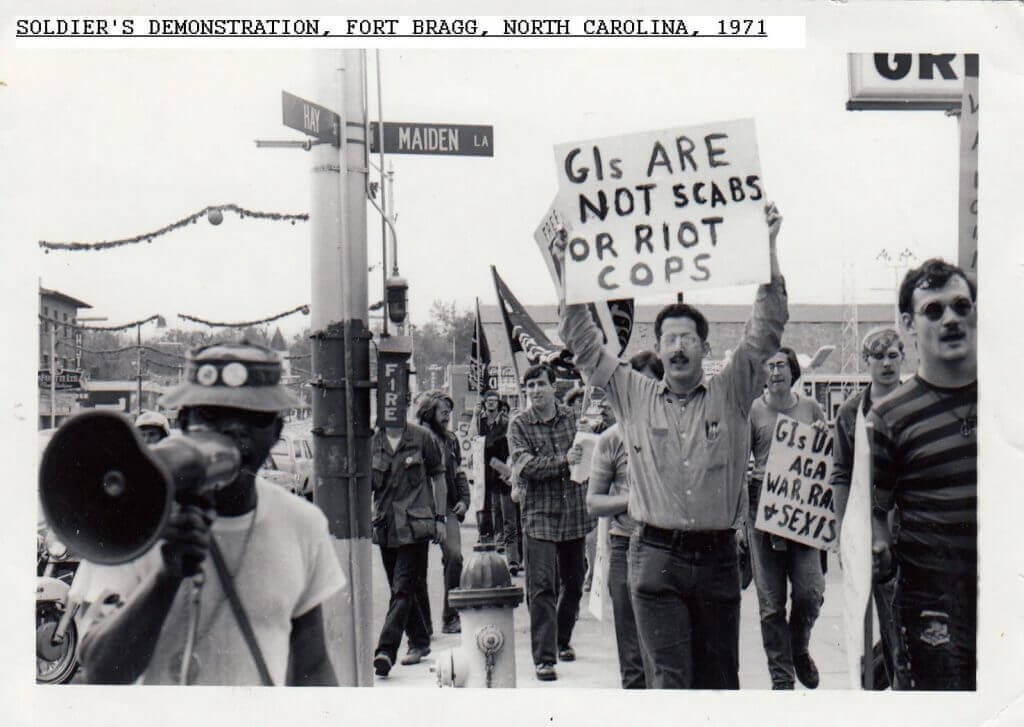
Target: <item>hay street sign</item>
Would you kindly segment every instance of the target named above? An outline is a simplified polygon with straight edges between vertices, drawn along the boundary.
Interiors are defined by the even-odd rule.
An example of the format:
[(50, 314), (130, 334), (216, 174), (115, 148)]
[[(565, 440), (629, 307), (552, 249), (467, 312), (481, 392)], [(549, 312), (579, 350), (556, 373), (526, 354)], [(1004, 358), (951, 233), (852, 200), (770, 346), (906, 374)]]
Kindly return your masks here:
[(282, 109), (284, 125), (310, 135), (324, 142), (330, 143), (335, 146), (340, 146), (340, 129), (341, 123), (339, 114), (319, 105), (282, 91)]

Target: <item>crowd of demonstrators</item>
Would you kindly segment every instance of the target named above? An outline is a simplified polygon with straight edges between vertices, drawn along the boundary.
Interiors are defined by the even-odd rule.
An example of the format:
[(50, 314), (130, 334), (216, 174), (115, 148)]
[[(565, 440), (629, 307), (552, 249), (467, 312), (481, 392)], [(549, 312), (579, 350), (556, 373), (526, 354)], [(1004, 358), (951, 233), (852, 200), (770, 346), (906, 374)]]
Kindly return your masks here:
[[(454, 401), (446, 394), (434, 389), (420, 398), (416, 414), (418, 422), (435, 436), (443, 454), (445, 465), (446, 493), (445, 525), (446, 535), (442, 544), (442, 566), (444, 581), (444, 599), (442, 633), (461, 633), (459, 613), (449, 605), (448, 596), (451, 589), (459, 587), (463, 563), (461, 532), (461, 524), (470, 505), (470, 493), (467, 479), (461, 467), (461, 448), (455, 433), (448, 428)], [(431, 624), (429, 599), (425, 599), (423, 606), (427, 621)]]
[[(868, 386), (847, 399), (836, 414), (832, 472), (830, 483), (834, 489), (834, 505), (842, 539), (842, 526), (847, 502), (849, 498), (854, 459), (855, 432), (858, 410), (866, 418), (874, 404), (890, 394), (900, 383), (900, 373), (905, 356), (904, 344), (898, 331), (893, 326), (882, 326), (870, 330), (863, 339), (861, 354), (868, 368), (870, 379)], [(895, 689), (906, 688), (906, 665), (897, 624), (893, 612), (894, 584), (890, 581), (873, 585), (873, 599), (878, 615), (884, 667), (888, 685)]]
[[(906, 274), (899, 289), (898, 304), (902, 326), (916, 342), (919, 365), (914, 375), (872, 406), (868, 419), (872, 429), (873, 537), (874, 574), (877, 584), (895, 580), (894, 609), (909, 666), (909, 690), (974, 690), (976, 686), (977, 537), (977, 288), (961, 269), (938, 259), (931, 259)], [(890, 527), (890, 511), (896, 521)]]
[(585, 567), (585, 536), (596, 524), (586, 513), (585, 487), (571, 480), (569, 454), (576, 432), (576, 422), (571, 409), (556, 401), (553, 369), (544, 363), (530, 367), (522, 376), (529, 406), (511, 418), (508, 427), (510, 462), (523, 494), (521, 505), (525, 546), (527, 596), (530, 621), (532, 654), (537, 678), (543, 681), (556, 680), (555, 661), (574, 661), (575, 653), (570, 642), (578, 615)]
[[(607, 428), (598, 439), (593, 455), (586, 501), (589, 513), (593, 516), (612, 517), (609, 526), (610, 555), (608, 569), (608, 586), (612, 607), (617, 651), (622, 687), (626, 689), (643, 689), (647, 687), (651, 670), (648, 660), (641, 648), (629, 590), (628, 546), (637, 525), (627, 513), (629, 492), (628, 453), (617, 422)], [(657, 381), (662, 378), (664, 370), (661, 362), (653, 352), (643, 351), (631, 357), (630, 362), (633, 369)]]
[[(766, 389), (751, 405), (749, 414), (751, 445), (754, 462), (749, 488), (749, 514), (746, 537), (759, 604), (762, 638), (773, 689), (794, 689), (794, 673), (804, 686), (813, 689), (819, 685), (818, 669), (809, 652), (810, 635), (823, 603), (825, 586), (821, 550), (755, 528), (760, 492), (779, 414), (822, 429), (828, 428), (819, 403), (792, 390), (802, 373), (794, 350), (782, 346), (765, 361)], [(787, 621), (787, 590), (791, 590), (791, 604)]]
[(388, 608), (373, 659), (375, 674), (386, 678), (395, 662), (403, 633), (407, 634), (408, 652), (402, 660), (403, 665), (417, 664), (430, 652), (431, 624), (428, 608), (427, 573), (429, 546), (432, 541), (444, 546), (447, 532), (448, 488), (444, 453), (437, 437), (424, 427), (406, 421), (402, 428), (379, 427), (371, 439), (372, 488), (374, 503), (372, 530), (373, 541), (379, 546), (391, 593)]
[(503, 547), (509, 564), (510, 573), (515, 577), (522, 569), (522, 538), (520, 524), (521, 517), (520, 506), (511, 499), (511, 484), (503, 478), (501, 472), (490, 463), (496, 459), (505, 464), (509, 458), (509, 449), (507, 436), (508, 424), (507, 404), (501, 401), (496, 391), (489, 389), (482, 393), (483, 406), (477, 417), (477, 435), (484, 437), (485, 478), (484, 509), (481, 517), (480, 542), (494, 542)]
[(705, 378), (701, 362), (710, 352), (707, 321), (697, 308), (679, 303), (662, 308), (655, 321), (656, 349), (666, 372), (662, 381), (652, 381), (603, 349), (601, 336), (585, 304), (563, 308), (560, 335), (574, 354), (574, 361), (588, 383), (604, 387), (628, 446), (630, 481), (628, 513), (639, 524), (629, 550), (630, 587), (641, 645), (652, 663), (652, 688), (706, 688), (737, 689), (740, 589), (736, 542), (747, 506), (743, 475), (749, 452), (748, 410), (760, 391), (759, 382), (764, 361), (777, 350), (788, 315), (785, 285), (778, 267), (775, 241), (782, 220), (773, 204), (765, 209), (772, 283), (760, 286), (750, 320), (729, 362), (716, 377)]
[[(197, 499), (176, 506), (155, 546), (134, 561), (114, 566), (99, 566), (87, 583), (86, 600), (93, 602), (82, 645), (82, 658), (87, 681), (95, 683), (179, 684), (183, 673), (188, 684), (256, 686), (260, 684), (333, 685), (337, 683), (325, 646), (322, 604), (346, 582), (332, 547), (325, 516), (316, 507), (255, 475), (283, 427), (282, 413), (299, 403), (280, 382), (282, 363), (275, 352), (259, 346), (243, 343), (208, 345), (189, 354), (184, 382), (160, 399), (163, 406), (178, 409), (182, 432), (213, 431), (232, 439), (242, 455), (237, 479), (213, 493), (211, 502)], [(203, 575), (193, 650), (185, 652), (193, 609), (192, 576)], [(251, 626), (247, 632), (241, 628), (238, 613), (245, 613)]]

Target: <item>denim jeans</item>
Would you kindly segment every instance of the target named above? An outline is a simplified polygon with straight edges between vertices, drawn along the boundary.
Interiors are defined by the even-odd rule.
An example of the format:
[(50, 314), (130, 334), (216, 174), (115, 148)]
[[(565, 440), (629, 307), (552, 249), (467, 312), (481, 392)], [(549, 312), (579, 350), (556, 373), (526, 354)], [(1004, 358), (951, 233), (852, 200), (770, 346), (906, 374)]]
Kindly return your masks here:
[(428, 631), (429, 615), (424, 613), (422, 604), (427, 598), (426, 582), (429, 540), (393, 548), (381, 546), (382, 559), (391, 589), (389, 606), (375, 652), (384, 652), (395, 662), (403, 631), (407, 633), (409, 648), (429, 648), (430, 638)]
[(873, 597), (878, 616), (884, 664), (889, 686), (894, 690), (906, 689), (909, 685), (909, 669), (899, 627), (899, 623), (894, 610), (895, 584), (891, 582), (873, 585)]
[(558, 650), (569, 646), (573, 630), (578, 616), (585, 567), (584, 560), (584, 538), (560, 542), (537, 539), (527, 535), (525, 539), (527, 555), (526, 584), (528, 589), (532, 654), (535, 665), (556, 663)]
[(732, 531), (722, 531), (713, 542), (696, 542), (683, 537), (675, 545), (658, 542), (645, 533), (642, 525), (641, 531), (631, 538), (628, 559), (630, 589), (641, 645), (651, 664), (651, 679), (646, 686), (656, 689), (738, 689), (738, 659), (740, 592), (735, 536)]
[[(825, 583), (821, 568), (820, 550), (787, 540), (784, 551), (773, 549), (771, 536), (750, 526), (747, 531), (754, 581), (757, 589), (760, 612), (762, 637), (773, 687), (792, 687), (795, 682), (793, 656), (807, 653), (812, 628), (818, 617), (824, 598)], [(791, 606), (787, 623), (787, 597), (788, 583), (792, 586)]]
[(901, 564), (896, 584), (895, 597), (896, 610), (909, 663), (910, 681), (906, 688), (916, 690), (976, 690), (977, 575), (973, 573), (963, 577), (921, 570)]
[(608, 584), (612, 605), (618, 657), (622, 685), (623, 689), (645, 689), (647, 684), (646, 673), (651, 671), (642, 653), (629, 589), (628, 572), (628, 558), (629, 538), (612, 534), (610, 538), (610, 553), (608, 573)]
[(494, 493), (492, 501), (492, 521), (495, 525), (495, 540), (504, 547), (509, 565), (521, 565), (521, 543), (520, 514), (519, 505), (511, 500), (511, 487), (503, 487)]
[(457, 617), (459, 612), (450, 607), (448, 599), (450, 589), (459, 588), (463, 565), (463, 556), (461, 550), (461, 527), (457, 516), (450, 511), (445, 518), (446, 537), (445, 544), (441, 546), (442, 556), (442, 566), (445, 584), (443, 612), (442, 617), (445, 623)]

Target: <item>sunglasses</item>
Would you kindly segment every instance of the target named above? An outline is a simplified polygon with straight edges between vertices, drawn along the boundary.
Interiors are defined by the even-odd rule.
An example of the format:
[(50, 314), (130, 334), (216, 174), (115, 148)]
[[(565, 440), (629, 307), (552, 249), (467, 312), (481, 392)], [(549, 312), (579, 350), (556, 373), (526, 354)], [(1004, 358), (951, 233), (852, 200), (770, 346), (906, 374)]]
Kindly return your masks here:
[(931, 321), (939, 321), (944, 315), (947, 306), (958, 316), (962, 318), (967, 317), (974, 309), (974, 303), (969, 298), (963, 297), (957, 297), (948, 305), (939, 301), (934, 301), (929, 303), (917, 312)]
[(278, 417), (278, 412), (263, 412), (213, 407), (195, 407), (190, 409), (189, 422), (191, 426), (205, 426), (218, 429), (225, 421), (239, 421), (250, 427), (260, 429), (268, 428), (275, 423)]

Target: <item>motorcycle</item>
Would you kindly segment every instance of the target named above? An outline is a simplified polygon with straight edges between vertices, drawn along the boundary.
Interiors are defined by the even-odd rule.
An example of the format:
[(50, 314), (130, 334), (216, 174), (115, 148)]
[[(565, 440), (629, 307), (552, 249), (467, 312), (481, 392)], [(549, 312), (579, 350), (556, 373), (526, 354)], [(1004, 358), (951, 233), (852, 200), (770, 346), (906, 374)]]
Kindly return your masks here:
[(79, 604), (70, 602), (69, 594), (79, 561), (69, 548), (57, 539), (45, 524), (41, 524), (37, 531), (36, 640), (36, 682), (40, 684), (57, 684), (69, 682), (78, 669), (79, 634), (75, 618)]

